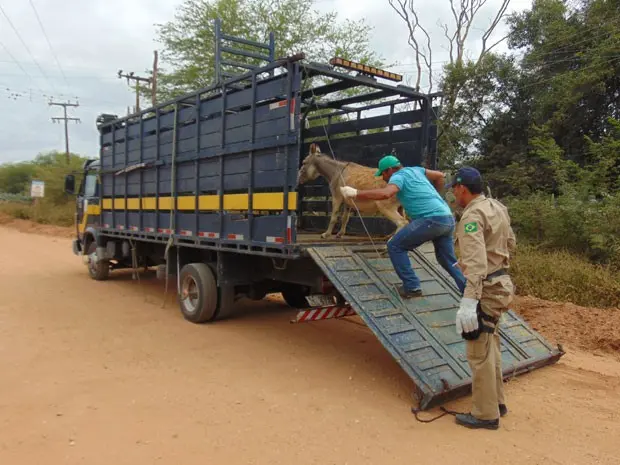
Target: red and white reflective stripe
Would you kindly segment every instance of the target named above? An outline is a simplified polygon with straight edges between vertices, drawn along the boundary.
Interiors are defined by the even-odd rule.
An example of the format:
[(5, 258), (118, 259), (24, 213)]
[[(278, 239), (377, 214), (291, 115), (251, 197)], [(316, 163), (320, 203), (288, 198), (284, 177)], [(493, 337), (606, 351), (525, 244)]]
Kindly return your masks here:
[(287, 100), (280, 100), (282, 101), (275, 102), (270, 104), (269, 106), (270, 110), (272, 110), (280, 108), (285, 107), (287, 103)]
[(322, 320), (326, 319), (341, 318), (347, 316), (351, 316), (356, 314), (352, 307), (347, 305), (348, 306), (332, 306), (312, 308), (298, 312), (295, 322), (304, 322)]
[(295, 113), (295, 98), (293, 98), (292, 100), (291, 98), (290, 111), (290, 130), (294, 130), (295, 128), (295, 121), (294, 117)]
[(241, 234), (228, 234), (227, 237), (228, 240), (244, 240), (244, 236)]
[(158, 228), (158, 233), (165, 234), (172, 234), (172, 230), (170, 229)]
[(219, 237), (219, 233), (215, 232), (199, 232), (197, 236), (202, 237), (214, 239), (218, 239)]
[(284, 238), (282, 237), (267, 236), (266, 238), (266, 242), (269, 243), (284, 243)]
[(131, 226), (128, 228), (132, 231), (139, 231), (139, 228), (135, 226)]
[(191, 236), (193, 235), (192, 231), (188, 230), (181, 230), (180, 233), (180, 235), (185, 236)]
[(155, 232), (155, 228), (151, 227), (145, 227), (145, 231), (148, 232), (153, 233)]
[(287, 241), (289, 244), (292, 243), (292, 222), (290, 214), (287, 218), (287, 228), (286, 232), (287, 236)]
[(123, 225), (117, 225), (117, 228), (121, 230), (124, 230), (125, 228), (125, 226)]

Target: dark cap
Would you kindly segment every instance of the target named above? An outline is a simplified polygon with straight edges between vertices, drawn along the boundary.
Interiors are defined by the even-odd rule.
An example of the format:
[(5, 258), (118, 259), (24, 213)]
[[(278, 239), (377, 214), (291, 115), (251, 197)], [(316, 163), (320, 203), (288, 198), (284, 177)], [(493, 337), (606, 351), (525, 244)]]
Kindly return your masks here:
[(456, 185), (462, 185), (469, 188), (473, 187), (479, 190), (482, 186), (482, 178), (480, 173), (476, 168), (466, 166), (459, 169), (456, 174), (453, 180), (444, 187), (448, 188), (452, 188)]

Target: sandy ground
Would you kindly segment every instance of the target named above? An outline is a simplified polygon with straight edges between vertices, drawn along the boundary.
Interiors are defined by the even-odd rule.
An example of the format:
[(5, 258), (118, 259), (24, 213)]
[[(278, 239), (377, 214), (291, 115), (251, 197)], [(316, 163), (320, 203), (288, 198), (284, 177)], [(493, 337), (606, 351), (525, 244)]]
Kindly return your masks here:
[[(365, 327), (344, 320), (295, 325), (288, 324), (293, 312), (278, 301), (246, 302), (235, 319), (210, 325), (194, 325), (184, 321), (171, 297), (163, 308), (163, 284), (149, 275), (138, 284), (126, 273), (116, 272), (108, 283), (91, 281), (66, 237), (26, 233), (28, 224), (0, 226), (0, 390), (0, 465), (42, 464), (288, 464), (409, 464), (414, 463), (469, 464), (619, 464), (620, 447), (620, 362), (615, 354), (618, 335), (617, 312), (605, 311), (612, 341), (598, 341), (590, 325), (585, 329), (569, 327), (590, 311), (565, 305), (520, 298), (520, 310), (546, 336), (563, 343), (568, 352), (557, 364), (514, 379), (506, 385), (510, 412), (497, 431), (471, 431), (454, 425), (452, 416), (427, 424), (417, 423), (410, 412), (412, 383)], [(467, 410), (468, 398), (447, 405), (456, 410)]]

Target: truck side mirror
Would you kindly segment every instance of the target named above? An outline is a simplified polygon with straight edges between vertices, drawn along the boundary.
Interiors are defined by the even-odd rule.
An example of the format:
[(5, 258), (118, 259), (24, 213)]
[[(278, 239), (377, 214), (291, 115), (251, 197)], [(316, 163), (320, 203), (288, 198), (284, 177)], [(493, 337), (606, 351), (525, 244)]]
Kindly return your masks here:
[(75, 179), (74, 175), (70, 174), (65, 177), (65, 182), (64, 189), (67, 194), (73, 195), (75, 191)]

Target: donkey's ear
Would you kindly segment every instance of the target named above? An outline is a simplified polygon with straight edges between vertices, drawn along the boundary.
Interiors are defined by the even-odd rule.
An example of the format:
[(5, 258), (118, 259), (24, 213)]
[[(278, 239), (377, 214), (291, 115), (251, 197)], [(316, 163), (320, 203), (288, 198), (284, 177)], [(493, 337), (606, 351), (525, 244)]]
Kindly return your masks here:
[(310, 146), (310, 154), (320, 153), (320, 149), (318, 145), (319, 144), (313, 143)]

